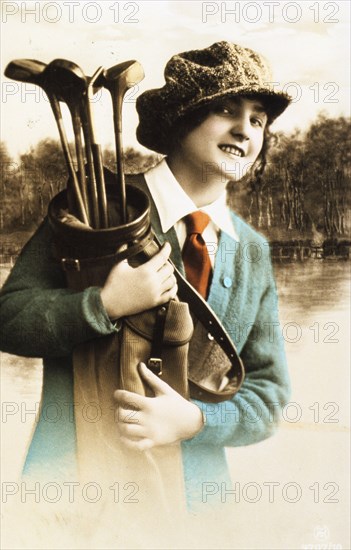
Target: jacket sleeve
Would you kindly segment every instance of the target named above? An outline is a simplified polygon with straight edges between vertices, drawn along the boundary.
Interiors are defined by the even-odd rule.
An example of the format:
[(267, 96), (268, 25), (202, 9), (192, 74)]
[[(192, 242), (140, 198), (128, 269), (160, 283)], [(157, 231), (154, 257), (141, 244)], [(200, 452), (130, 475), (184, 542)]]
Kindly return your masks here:
[(203, 429), (198, 435), (184, 443), (188, 445), (200, 445), (241, 446), (255, 443), (267, 438), (274, 432), (280, 417), (282, 408), (288, 401), (290, 394), (290, 382), (287, 367), (281, 330), (279, 325), (277, 295), (271, 263), (268, 259), (266, 267), (266, 285), (261, 296), (257, 313), (240, 355), (244, 363), (246, 374), (244, 382), (238, 393), (230, 400), (217, 404), (209, 404), (194, 400), (204, 413), (206, 418), (206, 423)]
[(41, 226), (23, 249), (0, 294), (0, 350), (13, 354), (34, 357), (58, 357), (70, 354), (75, 346), (93, 338), (113, 333), (116, 329), (108, 317), (102, 304), (99, 287), (90, 287), (81, 292), (76, 292), (66, 288), (64, 274), (59, 263), (52, 257), (52, 234), (48, 221), (44, 220)]

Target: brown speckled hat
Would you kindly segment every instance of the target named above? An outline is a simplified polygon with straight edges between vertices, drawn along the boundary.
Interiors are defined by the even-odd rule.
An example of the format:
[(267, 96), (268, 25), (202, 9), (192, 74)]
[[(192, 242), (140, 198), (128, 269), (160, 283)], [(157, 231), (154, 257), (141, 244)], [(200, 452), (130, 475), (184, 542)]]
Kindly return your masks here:
[(176, 120), (199, 107), (224, 97), (240, 95), (259, 96), (266, 106), (269, 124), (285, 110), (292, 98), (286, 94), (272, 89), (272, 76), (268, 65), (262, 56), (250, 49), (224, 41), (220, 41), (205, 49), (188, 51), (173, 56), (166, 65), (164, 74), (166, 83), (162, 88), (149, 90), (141, 94), (137, 99), (136, 106), (139, 117), (139, 125), (137, 129), (137, 138), (142, 145), (159, 153), (167, 154), (167, 146), (173, 125)]

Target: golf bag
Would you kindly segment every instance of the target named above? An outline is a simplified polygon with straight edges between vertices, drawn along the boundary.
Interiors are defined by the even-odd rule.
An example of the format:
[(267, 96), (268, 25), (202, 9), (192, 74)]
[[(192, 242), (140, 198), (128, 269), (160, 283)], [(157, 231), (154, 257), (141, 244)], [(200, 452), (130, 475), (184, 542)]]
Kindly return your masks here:
[[(78, 414), (76, 418), (78, 462), (81, 474), (85, 479), (91, 479), (92, 472), (105, 475), (109, 480), (118, 463), (118, 473), (126, 480), (139, 478), (141, 486), (147, 485), (146, 494), (153, 494), (158, 486), (163, 495), (172, 494), (172, 500), (179, 506), (183, 491), (182, 475), (175, 474), (175, 466), (181, 473), (182, 465), (179, 445), (160, 447), (144, 453), (137, 453), (121, 449), (117, 434), (113, 391), (118, 388), (150, 396), (150, 390), (141, 380), (137, 367), (140, 360), (185, 398), (194, 397), (206, 402), (219, 402), (230, 398), (238, 391), (244, 376), (243, 366), (231, 341), (219, 321), (203, 299), (186, 281), (179, 272), (175, 270), (179, 290), (177, 298), (162, 306), (123, 319), (114, 334), (87, 342), (75, 349), (73, 358), (74, 370), (74, 397), (79, 409), (93, 404), (103, 408), (99, 422), (88, 422)], [(49, 219), (55, 238), (55, 253), (65, 271), (68, 287), (78, 291), (90, 286), (102, 286), (113, 265), (127, 258), (135, 264), (143, 263), (157, 252), (160, 246), (152, 230), (150, 220), (150, 205), (148, 196), (138, 187), (127, 185), (128, 223), (120, 226), (119, 208), (116, 200), (113, 174), (105, 169), (109, 222), (110, 228), (94, 230), (79, 222), (71, 223), (67, 210), (67, 198), (65, 190), (57, 195), (49, 204)], [(218, 392), (220, 382), (225, 375), (229, 382)]]

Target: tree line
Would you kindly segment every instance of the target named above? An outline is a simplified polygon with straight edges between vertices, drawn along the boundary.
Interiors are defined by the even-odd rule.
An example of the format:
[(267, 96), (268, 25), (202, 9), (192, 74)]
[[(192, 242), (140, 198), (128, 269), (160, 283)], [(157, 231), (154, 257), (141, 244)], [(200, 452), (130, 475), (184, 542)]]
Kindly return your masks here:
[(321, 114), (305, 132), (296, 129), (292, 134), (276, 133), (271, 138), (272, 143), (268, 156), (266, 168), (262, 176), (247, 182), (244, 189), (238, 189), (236, 185), (232, 186), (232, 200), (234, 209), (236, 204), (245, 218), (269, 237), (288, 240), (309, 238), (317, 240), (346, 237), (350, 231), (350, 205), (351, 158), (350, 145), (351, 129), (350, 120), (344, 117), (329, 118)]
[[(349, 234), (350, 224), (348, 215), (350, 208), (351, 153), (349, 148), (351, 128), (350, 120), (344, 117), (332, 118), (320, 115), (305, 132), (296, 129), (292, 134), (276, 133), (271, 136), (272, 144), (268, 154), (266, 168), (261, 176), (230, 185), (229, 194), (231, 205), (244, 218), (270, 238), (285, 240), (311, 238), (319, 239), (332, 238), (342, 238)], [(48, 203), (66, 184), (67, 174), (59, 141), (45, 139), (20, 156), (18, 163), (11, 158), (4, 143), (0, 145), (1, 182), (0, 227), (3, 233), (14, 231), (33, 231), (46, 214)], [(130, 147), (125, 149), (125, 165), (127, 174), (143, 171), (157, 162), (159, 156), (152, 154), (146, 156)], [(104, 153), (104, 165), (115, 171), (114, 151), (107, 149)]]

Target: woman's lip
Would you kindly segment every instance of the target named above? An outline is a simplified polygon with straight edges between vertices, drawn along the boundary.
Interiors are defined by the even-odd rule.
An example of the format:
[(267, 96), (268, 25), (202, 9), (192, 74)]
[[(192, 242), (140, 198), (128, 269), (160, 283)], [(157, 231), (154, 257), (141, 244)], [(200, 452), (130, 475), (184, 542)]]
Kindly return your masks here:
[(244, 151), (239, 147), (235, 145), (229, 144), (222, 144), (218, 146), (220, 147), (218, 148), (222, 149), (220, 150), (233, 155), (240, 158), (244, 157), (245, 155)]

